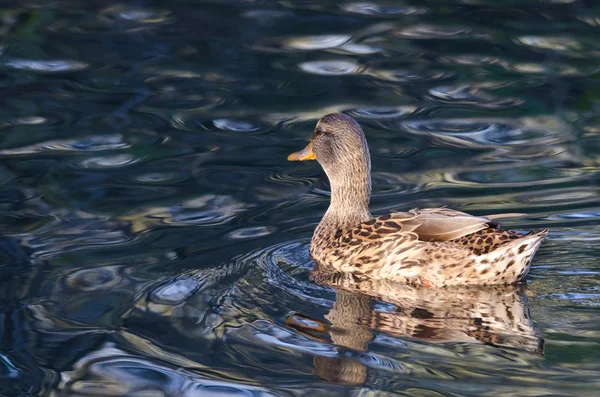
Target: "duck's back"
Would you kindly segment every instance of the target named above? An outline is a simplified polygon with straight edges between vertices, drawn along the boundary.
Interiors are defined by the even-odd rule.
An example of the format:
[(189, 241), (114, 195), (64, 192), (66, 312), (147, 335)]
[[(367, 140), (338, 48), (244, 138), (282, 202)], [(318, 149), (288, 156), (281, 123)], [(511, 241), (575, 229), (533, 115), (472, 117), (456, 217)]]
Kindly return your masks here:
[(532, 258), (546, 234), (546, 230), (533, 234), (524, 235), (513, 231), (502, 230), (494, 220), (503, 216), (477, 217), (462, 212), (446, 209), (426, 209), (386, 215), (368, 220), (357, 225), (340, 229), (326, 238), (321, 238), (316, 234), (311, 247), (311, 254), (317, 263), (343, 272), (350, 272), (367, 277), (390, 279), (399, 282), (429, 286), (461, 285), (512, 284), (520, 281), (526, 276)]

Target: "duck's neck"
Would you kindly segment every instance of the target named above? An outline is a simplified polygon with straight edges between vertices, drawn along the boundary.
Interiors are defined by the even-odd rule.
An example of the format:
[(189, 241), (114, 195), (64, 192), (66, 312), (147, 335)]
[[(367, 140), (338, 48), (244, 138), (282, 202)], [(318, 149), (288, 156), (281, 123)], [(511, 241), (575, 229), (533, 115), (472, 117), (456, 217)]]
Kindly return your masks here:
[(331, 200), (330, 205), (323, 219), (328, 219), (329, 223), (335, 224), (340, 227), (357, 224), (371, 218), (369, 211), (369, 206), (371, 191), (371, 181), (368, 174), (361, 180), (345, 181), (341, 181), (342, 183), (331, 182)]
[(353, 167), (355, 172), (348, 172), (344, 169), (345, 172), (336, 172), (337, 170), (325, 169), (331, 184), (331, 199), (329, 207), (318, 226), (315, 235), (318, 234), (329, 239), (339, 230), (348, 228), (370, 219), (369, 206), (371, 191), (370, 162), (366, 161), (358, 167)]
[(339, 231), (344, 232), (354, 226), (371, 218), (368, 208), (370, 199), (371, 187), (371, 183), (369, 173), (359, 182), (355, 175), (353, 184), (343, 183), (336, 183), (335, 179), (331, 181), (332, 190), (330, 206), (317, 227), (312, 237), (310, 250), (312, 258), (319, 263), (325, 260), (327, 246), (336, 238)]

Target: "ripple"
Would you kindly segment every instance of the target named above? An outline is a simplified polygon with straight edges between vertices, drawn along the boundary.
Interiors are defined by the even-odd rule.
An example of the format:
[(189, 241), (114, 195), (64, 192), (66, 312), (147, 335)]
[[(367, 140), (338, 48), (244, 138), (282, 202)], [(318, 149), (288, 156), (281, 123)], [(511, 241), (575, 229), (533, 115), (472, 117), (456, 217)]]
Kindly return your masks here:
[[(169, 353), (157, 346), (149, 345), (152, 349), (145, 353), (149, 358), (129, 353), (116, 347), (115, 343), (109, 342), (99, 346), (80, 357), (68, 370), (63, 372), (61, 381), (57, 386), (57, 394), (72, 395), (105, 395), (114, 396), (129, 395), (164, 396), (168, 395), (189, 396), (220, 396), (243, 397), (254, 396), (275, 397), (278, 393), (270, 393), (266, 388), (225, 380), (216, 380), (214, 375), (204, 378), (197, 371), (205, 366)], [(133, 345), (128, 347), (135, 351), (148, 345), (146, 341), (134, 336), (128, 336)], [(191, 372), (185, 368), (195, 368)], [(224, 374), (218, 377), (227, 378)]]
[(92, 291), (105, 290), (113, 288), (121, 283), (121, 278), (119, 272), (119, 267), (115, 266), (105, 266), (89, 269), (82, 269), (74, 272), (69, 275), (66, 280), (67, 285), (71, 288), (83, 291)]
[(241, 14), (243, 17), (257, 20), (259, 23), (268, 24), (279, 19), (285, 18), (294, 17), (294, 13), (287, 11), (274, 10), (264, 9), (252, 9), (245, 11)]
[(100, 19), (108, 23), (115, 24), (120, 22), (140, 24), (160, 24), (171, 23), (175, 21), (173, 14), (167, 10), (161, 10), (137, 7), (130, 7), (123, 5), (117, 5), (101, 10)]
[(144, 183), (153, 184), (168, 184), (179, 183), (184, 181), (189, 178), (186, 172), (180, 171), (182, 172), (171, 171), (173, 172), (157, 172), (147, 173), (139, 175), (134, 178), (135, 181)]
[(378, 79), (386, 81), (406, 83), (415, 82), (425, 82), (443, 80), (455, 78), (456, 73), (452, 72), (434, 72), (436, 71), (419, 72), (408, 70), (402, 70), (398, 69), (394, 70), (374, 69), (369, 68), (366, 73)]
[[(309, 281), (308, 274), (314, 264), (311, 259), (308, 252), (308, 240), (293, 240), (260, 249), (253, 252), (239, 259), (239, 263), (246, 264), (257, 263), (264, 275), (265, 281), (270, 287), (284, 292), (289, 295), (299, 299), (321, 305), (327, 304), (324, 300), (323, 293), (326, 289)], [(259, 294), (263, 292), (255, 291)]]
[(351, 61), (333, 60), (326, 60), (322, 61), (311, 61), (300, 63), (298, 66), (303, 72), (320, 75), (332, 75), (330, 76), (358, 74), (361, 70), (361, 67), (356, 63)]
[(600, 27), (600, 16), (592, 15), (584, 15), (586, 16), (582, 16), (576, 17), (580, 20), (591, 26), (596, 27)]
[(132, 230), (136, 233), (142, 231), (165, 225), (174, 226), (207, 225), (217, 225), (226, 222), (234, 217), (239, 213), (247, 210), (247, 205), (229, 196), (209, 194), (186, 200), (172, 206), (164, 207), (159, 206), (142, 209), (120, 217), (122, 221), (130, 222)]
[[(183, 79), (188, 81), (192, 79), (200, 79), (204, 77), (203, 74), (197, 72), (197, 71), (180, 68), (181, 69), (169, 68), (146, 67), (148, 68), (144, 68), (143, 72), (149, 76), (145, 81), (149, 83), (153, 83), (162, 82), (166, 80), (170, 80)], [(201, 102), (206, 99), (199, 94), (192, 94), (189, 98), (195, 102)], [(176, 88), (172, 86), (163, 88), (164, 91), (172, 91)]]
[[(139, 294), (134, 306), (127, 314), (128, 319), (136, 319), (145, 322), (149, 313), (160, 316), (163, 320), (171, 322), (175, 319), (183, 322), (170, 325), (183, 335), (193, 335), (193, 338), (211, 338), (214, 328), (218, 327), (223, 318), (217, 315), (208, 301), (221, 294), (217, 291), (227, 295), (235, 294), (235, 290), (228, 293), (228, 289), (233, 287), (254, 265), (247, 262), (232, 261), (233, 262), (210, 266), (181, 273), (175, 276), (157, 280), (152, 279), (152, 274), (148, 275), (145, 279), (136, 281), (139, 285), (144, 280), (143, 293)], [(225, 313), (228, 309), (226, 304), (216, 309), (227, 316)], [(178, 259), (166, 254), (173, 263)], [(142, 285), (137, 288), (141, 289)]]
[(492, 56), (476, 55), (460, 54), (455, 55), (445, 55), (438, 58), (440, 63), (451, 65), (472, 66), (480, 67), (482, 65), (492, 65), (497, 64), (501, 62), (501, 58)]
[(479, 121), (475, 120), (429, 120), (427, 121), (407, 121), (401, 123), (402, 128), (411, 133), (421, 135), (432, 135), (437, 137), (446, 136), (450, 140), (455, 141), (451, 138), (458, 138), (465, 141), (466, 147), (471, 147), (473, 143), (482, 145), (500, 143), (506, 143), (521, 144), (522, 140), (514, 140), (523, 134), (523, 131), (510, 124), (504, 123)]
[(359, 108), (353, 109), (348, 111), (348, 114), (356, 118), (367, 119), (387, 119), (403, 117), (409, 115), (413, 113), (417, 110), (417, 106), (405, 106), (387, 107), (379, 107)]
[(439, 101), (461, 104), (467, 104), (476, 107), (495, 109), (504, 109), (519, 106), (523, 104), (524, 100), (517, 98), (500, 98), (485, 91), (485, 89), (493, 89), (502, 88), (502, 84), (490, 83), (481, 83), (477, 84), (464, 84), (448, 86), (442, 86), (429, 90), (429, 94), (434, 98)]
[[(399, 121), (399, 127), (409, 133), (427, 137), (431, 144), (435, 146), (443, 146), (459, 148), (491, 148), (498, 147), (511, 148), (510, 152), (504, 151), (487, 155), (493, 159), (497, 164), (510, 160), (526, 160), (531, 161), (535, 158), (563, 157), (568, 159), (569, 155), (560, 155), (568, 149), (564, 146), (566, 138), (563, 132), (570, 127), (555, 118), (537, 118), (507, 119), (503, 118), (446, 119), (435, 119), (423, 121), (415, 120)], [(488, 161), (492, 160), (484, 158)]]
[[(337, 356), (336, 352), (333, 347), (322, 343), (305, 338), (285, 328), (274, 326), (268, 322), (264, 321), (257, 321), (252, 324), (245, 325), (239, 328), (230, 330), (225, 336), (228, 343), (240, 343), (261, 346), (261, 350), (268, 349), (283, 349), (323, 356), (333, 357)], [(259, 365), (264, 365), (267, 363), (260, 363), (260, 359), (252, 357), (246, 357), (243, 361), (249, 361)]]
[(171, 217), (162, 220), (167, 224), (178, 225), (201, 224), (213, 224), (220, 223), (234, 216), (236, 213), (244, 210), (246, 206), (242, 203), (232, 197), (216, 195), (205, 195), (195, 199), (183, 201), (177, 208), (172, 208)]
[(283, 41), (283, 45), (287, 48), (297, 50), (302, 50), (306, 51), (326, 49), (338, 47), (346, 43), (351, 39), (351, 35), (322, 35), (318, 36), (306, 36), (289, 38)]
[[(587, 174), (583, 173), (578, 174), (571, 171), (557, 170), (547, 170), (542, 167), (536, 168), (530, 165), (528, 166), (522, 165), (516, 166), (514, 165), (509, 168), (491, 169), (485, 169), (477, 171), (452, 172), (445, 175), (443, 178), (454, 184), (458, 184), (462, 186), (471, 185), (477, 185), (491, 189), (495, 188), (540, 186), (580, 180), (587, 178)], [(568, 198), (574, 201), (590, 196), (582, 192), (576, 195), (569, 194)]]
[(33, 125), (40, 125), (49, 124), (50, 121), (47, 118), (39, 116), (30, 116), (28, 117), (23, 117), (11, 119), (10, 120), (6, 122), (6, 125), (14, 126)]
[(384, 50), (380, 47), (362, 43), (347, 43), (337, 48), (336, 51), (343, 54), (360, 55), (367, 55), (379, 53)]
[(544, 206), (553, 206), (568, 203), (574, 204), (577, 203), (592, 203), (597, 196), (593, 190), (577, 188), (564, 188), (560, 189), (551, 189), (530, 193), (524, 200), (534, 203), (539, 207)]
[(59, 214), (51, 214), (55, 219), (28, 233), (19, 236), (22, 244), (31, 249), (33, 258), (48, 259), (58, 254), (62, 255), (72, 252), (128, 244), (134, 239), (124, 230), (125, 226), (96, 215), (88, 214), (81, 211)]
[(533, 36), (519, 36), (514, 38), (514, 41), (519, 44), (540, 49), (543, 49), (563, 52), (582, 49), (582, 45), (579, 41), (565, 37)]
[(252, 132), (257, 131), (261, 129), (261, 127), (253, 124), (251, 122), (245, 121), (226, 119), (214, 119), (213, 122), (214, 126), (222, 130), (238, 132)]
[(341, 7), (345, 12), (364, 15), (383, 16), (388, 16), (392, 17), (398, 15), (422, 15), (427, 13), (429, 9), (424, 7), (408, 6), (387, 6), (371, 2), (351, 2), (343, 5)]
[[(480, 119), (430, 120), (426, 121), (408, 120), (399, 122), (399, 128), (411, 134), (425, 137), (428, 145), (441, 147), (458, 148), (501, 149), (501, 151), (491, 151), (472, 159), (476, 163), (480, 169), (495, 168), (505, 166), (510, 161), (518, 162), (520, 166), (533, 166), (536, 161), (540, 166), (545, 167), (553, 161), (561, 171), (556, 172), (548, 170), (545, 174), (552, 183), (557, 182), (550, 175), (560, 174), (567, 178), (584, 179), (587, 172), (582, 169), (565, 169), (560, 165), (563, 161), (570, 162), (576, 157), (565, 133), (570, 127), (555, 118), (540, 117), (531, 119), (527, 118), (517, 119)], [(453, 170), (460, 172), (465, 170), (453, 163)], [(398, 128), (393, 125), (389, 129)]]
[(548, 61), (543, 63), (533, 62), (500, 62), (500, 64), (505, 70), (518, 73), (524, 75), (549, 75), (572, 76), (587, 76), (597, 74), (600, 68), (595, 65), (588, 65), (578, 66)]
[(416, 184), (401, 175), (385, 172), (374, 172), (372, 178), (374, 185), (376, 184), (373, 193), (373, 197), (392, 196), (396, 196), (399, 194), (406, 194), (417, 193), (423, 189), (423, 185)]
[(77, 72), (89, 68), (89, 64), (81, 61), (67, 60), (49, 60), (45, 61), (41, 60), (17, 59), (12, 58), (8, 60), (4, 63), (7, 67), (31, 72), (50, 73)]
[(101, 156), (93, 157), (85, 159), (75, 165), (82, 168), (91, 169), (119, 168), (137, 163), (142, 159), (137, 158), (130, 154), (117, 154), (119, 155), (105, 156)]
[(26, 146), (18, 148), (0, 150), (0, 155), (9, 156), (14, 156), (34, 154), (47, 151), (68, 152), (87, 152), (111, 150), (118, 149), (129, 148), (130, 144), (124, 141), (122, 135), (117, 134), (113, 135), (106, 135), (90, 136), (79, 139), (70, 139), (50, 141)]
[(172, 127), (184, 131), (197, 131), (199, 127), (206, 130), (215, 131), (240, 132), (261, 132), (266, 131), (272, 126), (267, 126), (252, 117), (245, 119), (241, 115), (240, 119), (228, 118), (219, 118), (212, 120), (206, 120), (206, 112), (212, 112), (213, 108), (223, 105), (223, 103), (208, 101), (204, 101), (193, 109), (185, 110), (180, 109), (174, 112), (167, 112), (163, 110), (147, 109), (150, 114), (158, 114), (167, 119)]
[(374, 48), (368, 46), (350, 42), (352, 35), (328, 34), (326, 35), (302, 36), (297, 36), (282, 38), (268, 38), (258, 40), (251, 45), (252, 49), (265, 52), (286, 52), (311, 51), (329, 50), (331, 52), (339, 52), (358, 53), (365, 53), (363, 54), (373, 53)]
[(600, 293), (593, 293), (573, 292), (568, 293), (556, 293), (551, 295), (553, 298), (561, 300), (567, 300), (571, 304), (578, 304), (587, 305), (593, 307), (600, 307)]
[(241, 228), (228, 233), (228, 237), (232, 239), (242, 239), (255, 238), (265, 236), (271, 234), (275, 232), (276, 228), (268, 226), (257, 226), (255, 227), (251, 227)]
[(154, 303), (166, 305), (179, 305), (192, 296), (200, 287), (199, 282), (193, 278), (184, 278), (168, 282), (163, 285), (152, 290), (149, 299)]
[(478, 33), (467, 27), (454, 27), (446, 26), (424, 25), (414, 25), (397, 30), (392, 32), (392, 36), (396, 37), (416, 39), (463, 39), (467, 38), (474, 39), (489, 39), (492, 37), (488, 34)]

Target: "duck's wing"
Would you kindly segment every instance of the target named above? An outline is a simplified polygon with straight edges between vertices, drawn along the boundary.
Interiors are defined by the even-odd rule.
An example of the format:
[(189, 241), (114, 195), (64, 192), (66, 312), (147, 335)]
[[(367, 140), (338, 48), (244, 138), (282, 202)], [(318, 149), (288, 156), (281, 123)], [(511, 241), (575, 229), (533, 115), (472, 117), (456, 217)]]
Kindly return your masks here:
[(397, 213), (389, 214), (374, 218), (356, 225), (345, 231), (340, 230), (337, 236), (337, 241), (342, 244), (356, 245), (375, 242), (390, 237), (398, 238), (403, 237), (410, 241), (418, 240), (418, 235), (412, 231), (419, 225), (408, 222), (417, 216), (409, 211), (405, 213)]
[(474, 216), (458, 211), (445, 208), (437, 208), (433, 209), (413, 210), (407, 212), (393, 213), (374, 218), (355, 226), (338, 237), (342, 242), (354, 245), (364, 242), (371, 242), (384, 238), (406, 236), (409, 240), (434, 241), (447, 241), (456, 239), (496, 225), (493, 219), (522, 215), (520, 214), (498, 214), (484, 217)]
[(414, 230), (422, 241), (446, 241), (455, 239), (490, 227), (493, 222), (491, 218), (475, 216), (462, 212), (445, 208), (436, 208), (434, 209), (413, 210), (409, 211), (417, 216), (408, 221), (418, 225)]

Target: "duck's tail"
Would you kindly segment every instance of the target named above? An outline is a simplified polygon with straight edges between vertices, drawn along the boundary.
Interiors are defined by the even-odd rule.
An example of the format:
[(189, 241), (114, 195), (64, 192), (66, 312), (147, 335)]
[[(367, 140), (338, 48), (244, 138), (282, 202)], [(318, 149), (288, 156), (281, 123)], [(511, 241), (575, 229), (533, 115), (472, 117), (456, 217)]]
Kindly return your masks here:
[(532, 260), (543, 240), (548, 235), (548, 229), (544, 229), (537, 232), (532, 231), (520, 238), (514, 240), (509, 243), (504, 250), (509, 257), (512, 257), (517, 265), (514, 272), (515, 278), (515, 283), (521, 282), (527, 275)]

